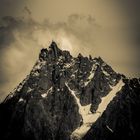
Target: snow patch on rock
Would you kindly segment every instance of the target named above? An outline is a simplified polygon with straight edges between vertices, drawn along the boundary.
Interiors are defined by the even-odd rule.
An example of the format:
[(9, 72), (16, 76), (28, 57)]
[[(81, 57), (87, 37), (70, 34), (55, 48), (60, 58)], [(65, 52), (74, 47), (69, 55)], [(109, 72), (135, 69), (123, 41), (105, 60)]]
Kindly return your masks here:
[(25, 100), (22, 98), (20, 98), (18, 102), (23, 102)]
[(85, 86), (87, 86), (92, 79), (93, 79), (95, 74), (95, 70), (97, 69), (97, 64), (96, 63), (92, 66), (92, 70), (90, 72), (89, 78), (88, 76), (86, 83), (85, 81)]
[(27, 93), (31, 93), (29, 92), (33, 91), (33, 89), (29, 87), (28, 88)]
[(108, 93), (108, 95), (104, 97), (102, 97), (102, 100), (98, 107), (97, 111), (101, 112), (102, 114), (105, 109), (106, 111), (106, 109), (108, 105), (113, 99), (116, 95), (116, 93), (118, 93), (121, 89), (123, 85), (124, 87), (124, 84), (122, 80), (121, 80), (117, 83), (118, 84), (112, 87), (113, 86), (109, 86), (113, 89)]
[[(71, 93), (74, 97), (75, 98), (77, 103), (79, 107), (79, 112), (83, 119), (83, 124), (76, 129), (76, 130), (72, 132), (71, 137), (72, 139), (76, 138), (81, 139), (87, 132), (91, 127), (92, 124), (97, 121), (97, 120), (102, 114), (107, 107), (108, 105), (113, 99), (116, 95), (117, 92), (119, 92), (124, 84), (122, 80), (120, 80), (116, 86), (112, 87), (112, 89), (107, 96), (102, 98), (102, 102), (99, 105), (97, 110), (94, 114), (90, 112), (90, 108), (91, 104), (84, 106), (81, 105), (80, 102), (79, 98), (75, 96), (75, 91), (71, 90), (69, 86), (68, 85), (67, 83), (66, 85)], [(109, 126), (108, 128), (109, 130), (113, 132), (113, 131)]]
[(71, 90), (69, 86), (68, 85), (67, 83), (66, 85), (71, 93), (75, 99), (79, 108), (79, 113), (82, 117), (83, 121), (83, 124), (76, 129), (72, 134), (71, 136), (72, 138), (76, 137), (78, 138), (84, 135), (90, 128), (92, 124), (92, 123), (96, 121), (96, 118), (100, 117), (99, 116), (98, 112), (97, 114), (92, 114), (90, 110), (91, 104), (85, 105), (87, 106), (82, 106), (80, 103), (80, 101), (78, 97), (76, 97), (75, 92), (76, 91)]
[(48, 93), (52, 91), (52, 87), (45, 93), (41, 94), (42, 99), (43, 98), (46, 98), (48, 94)]
[(44, 98), (48, 95), (45, 93), (40, 95), (43, 97), (41, 98)]

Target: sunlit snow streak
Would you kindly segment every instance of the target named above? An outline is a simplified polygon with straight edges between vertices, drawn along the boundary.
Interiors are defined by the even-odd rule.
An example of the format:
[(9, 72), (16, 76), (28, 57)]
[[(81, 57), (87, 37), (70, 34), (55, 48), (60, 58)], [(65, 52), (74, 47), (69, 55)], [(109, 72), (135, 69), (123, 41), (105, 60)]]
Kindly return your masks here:
[(90, 108), (91, 104), (85, 106), (81, 106), (80, 101), (78, 97), (77, 98), (74, 92), (76, 91), (71, 90), (69, 86), (68, 85), (67, 83), (66, 85), (71, 93), (74, 97), (75, 98), (77, 103), (79, 107), (79, 112), (82, 116), (83, 118), (83, 122), (86, 122), (86, 118), (84, 118), (88, 116), (86, 115), (92, 113), (90, 112)]
[(42, 98), (46, 98), (48, 94), (48, 93), (52, 91), (52, 87), (45, 93), (41, 94)]
[(97, 64), (95, 63), (92, 67), (92, 69), (88, 78), (87, 79), (86, 83), (85, 81), (85, 86), (87, 86), (92, 79), (93, 79), (95, 74), (95, 70), (97, 69)]
[(98, 107), (97, 111), (94, 114), (90, 112), (90, 108), (91, 104), (84, 106), (83, 107), (80, 103), (80, 101), (78, 97), (76, 97), (75, 91), (71, 90), (69, 86), (68, 85), (67, 83), (66, 85), (71, 93), (74, 97), (76, 100), (77, 104), (79, 107), (79, 112), (81, 115), (83, 119), (83, 124), (80, 126), (74, 131), (73, 132), (71, 136), (72, 140), (75, 137), (79, 138), (79, 139), (85, 135), (87, 131), (91, 128), (91, 126), (102, 114), (107, 107), (107, 106), (113, 99), (116, 95), (117, 92), (121, 90), (121, 89), (124, 84), (122, 80), (120, 80), (116, 86), (112, 87), (112, 89), (106, 97), (103, 97), (101, 102)]
[(113, 134), (113, 131), (107, 124), (106, 126), (110, 132), (111, 131)]
[(104, 109), (105, 111), (107, 106), (110, 102), (111, 101), (112, 101), (114, 97), (115, 97), (117, 92), (121, 90), (122, 86), (124, 86), (124, 84), (122, 80), (120, 80), (117, 84), (116, 86), (112, 87), (112, 89), (107, 96), (103, 97), (102, 96), (102, 100), (98, 107), (98, 110), (96, 110), (103, 113)]
[(25, 100), (22, 98), (20, 98), (18, 102), (23, 102)]

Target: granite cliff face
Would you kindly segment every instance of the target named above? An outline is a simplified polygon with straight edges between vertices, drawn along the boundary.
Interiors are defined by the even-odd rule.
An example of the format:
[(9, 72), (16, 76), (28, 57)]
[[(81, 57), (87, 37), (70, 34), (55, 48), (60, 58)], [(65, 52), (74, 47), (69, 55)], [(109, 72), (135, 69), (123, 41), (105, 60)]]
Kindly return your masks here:
[(140, 115), (140, 79), (132, 78), (134, 79), (124, 79), (125, 86), (122, 87), (122, 90), (118, 92), (116, 97), (111, 101), (107, 108), (104, 112), (102, 116), (93, 124), (91, 128), (88, 132), (82, 139), (83, 140), (119, 140), (138, 140), (140, 137), (140, 119), (139, 121)]
[(55, 42), (52, 42), (48, 49), (42, 49), (39, 55), (39, 58), (29, 75), (22, 81), (14, 91), (10, 93), (0, 106), (0, 129), (2, 140), (11, 140), (9, 139), (22, 140), (78, 140), (82, 139), (87, 140), (93, 139), (104, 140), (117, 139), (121, 133), (125, 133), (126, 134), (120, 138), (124, 139), (134, 138), (132, 137), (138, 135), (139, 122), (138, 117), (140, 103), (139, 96), (139, 90), (140, 84), (139, 79), (128, 80), (122, 75), (117, 73), (100, 58), (84, 57), (80, 54), (75, 58), (67, 51), (60, 50)]

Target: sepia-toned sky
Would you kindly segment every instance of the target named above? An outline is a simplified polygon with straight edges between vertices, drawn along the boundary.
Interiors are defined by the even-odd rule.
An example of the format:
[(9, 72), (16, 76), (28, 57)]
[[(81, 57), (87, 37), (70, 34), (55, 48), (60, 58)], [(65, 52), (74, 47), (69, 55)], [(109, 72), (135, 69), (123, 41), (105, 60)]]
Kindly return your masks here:
[(54, 40), (57, 42), (60, 48), (69, 50), (73, 56), (77, 56), (79, 52), (84, 55), (88, 55), (90, 54), (94, 57), (100, 56), (117, 72), (122, 73), (129, 77), (138, 77), (140, 74), (140, 63), (139, 59), (140, 51), (140, 0), (58, 0), (10, 0), (0, 0), (0, 96), (1, 100), (11, 91), (16, 87), (18, 83), (22, 81), (30, 71), (38, 57), (40, 49), (44, 47), (48, 47), (51, 41)]

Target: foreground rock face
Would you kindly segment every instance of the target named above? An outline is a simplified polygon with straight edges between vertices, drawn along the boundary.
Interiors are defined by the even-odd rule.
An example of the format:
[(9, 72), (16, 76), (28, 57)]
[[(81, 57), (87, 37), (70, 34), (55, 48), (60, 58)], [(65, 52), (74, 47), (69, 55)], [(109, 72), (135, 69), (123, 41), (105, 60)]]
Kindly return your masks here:
[[(0, 105), (0, 126), (1, 138), (4, 140), (8, 140), (12, 139), (19, 140), (60, 140), (95, 139), (101, 140), (114, 139), (122, 133), (119, 128), (129, 126), (129, 128), (132, 132), (126, 134), (122, 139), (138, 135), (139, 122), (136, 114), (139, 113), (139, 80), (136, 79), (128, 80), (123, 76), (117, 73), (99, 57), (100, 58), (83, 57), (80, 53), (77, 58), (72, 57), (69, 52), (60, 50), (55, 42), (52, 42), (48, 50), (46, 49), (42, 49), (39, 56), (39, 60), (37, 61), (30, 74), (19, 85)], [(125, 119), (125, 113), (128, 112), (127, 119)], [(131, 102), (135, 107), (131, 108)], [(132, 124), (136, 120), (135, 125)], [(120, 122), (119, 120), (125, 120)]]
[(136, 140), (140, 138), (140, 92), (140, 79), (124, 79), (125, 85), (122, 89), (117, 95), (111, 102), (104, 113), (103, 114), (92, 126), (90, 130), (88, 132), (83, 138), (83, 140), (119, 140)]

